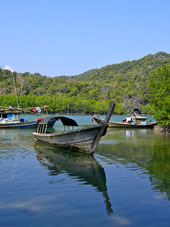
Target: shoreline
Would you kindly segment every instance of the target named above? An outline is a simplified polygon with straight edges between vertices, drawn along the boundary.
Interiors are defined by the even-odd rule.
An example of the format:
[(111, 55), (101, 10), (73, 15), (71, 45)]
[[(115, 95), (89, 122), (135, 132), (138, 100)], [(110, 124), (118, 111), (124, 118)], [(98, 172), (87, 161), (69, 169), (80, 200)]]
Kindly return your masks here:
[(158, 125), (154, 127), (154, 132), (161, 134), (168, 135), (170, 135), (170, 126), (164, 126)]

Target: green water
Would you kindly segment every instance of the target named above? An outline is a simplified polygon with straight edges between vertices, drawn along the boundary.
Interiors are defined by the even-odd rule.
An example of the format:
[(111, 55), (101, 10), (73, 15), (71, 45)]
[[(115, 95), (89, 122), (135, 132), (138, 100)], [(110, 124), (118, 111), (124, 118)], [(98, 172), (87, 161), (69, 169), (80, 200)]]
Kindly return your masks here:
[[(8, 130), (2, 129), (0, 132), (0, 226), (91, 226), (170, 226), (170, 137), (156, 134), (151, 130), (140, 129), (134, 130), (109, 129), (106, 135), (102, 138), (94, 156), (65, 151), (39, 143), (34, 143), (31, 129), (22, 129)], [(80, 125), (87, 125), (92, 124), (90, 116), (74, 116)], [(112, 118), (113, 120), (122, 117), (117, 116)]]

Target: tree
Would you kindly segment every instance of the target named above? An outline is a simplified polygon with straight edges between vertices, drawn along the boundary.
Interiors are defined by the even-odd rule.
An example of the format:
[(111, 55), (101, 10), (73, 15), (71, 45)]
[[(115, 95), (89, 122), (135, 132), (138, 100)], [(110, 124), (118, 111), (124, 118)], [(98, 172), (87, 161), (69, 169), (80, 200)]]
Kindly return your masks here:
[(149, 89), (151, 97), (151, 101), (154, 106), (154, 110), (155, 112), (154, 116), (158, 121), (161, 125), (170, 125), (170, 65), (163, 65), (162, 67), (154, 72), (149, 80)]

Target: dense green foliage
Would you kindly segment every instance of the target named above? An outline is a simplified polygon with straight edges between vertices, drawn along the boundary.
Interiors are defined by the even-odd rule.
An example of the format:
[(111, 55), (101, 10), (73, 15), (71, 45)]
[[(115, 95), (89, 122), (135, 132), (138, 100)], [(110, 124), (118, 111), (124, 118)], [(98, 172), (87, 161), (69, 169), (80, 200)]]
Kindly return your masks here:
[(157, 120), (163, 125), (170, 125), (170, 65), (165, 65), (153, 73), (149, 81), (149, 87), (151, 99), (152, 102), (155, 110), (155, 114), (154, 115)]
[(170, 64), (170, 55), (164, 52), (160, 52), (154, 55), (149, 55), (138, 60), (129, 61), (118, 64), (109, 65), (99, 69), (94, 69), (86, 72), (80, 75), (68, 77), (69, 76), (51, 77), (43, 76), (38, 73), (31, 74), (27, 72), (22, 74), (15, 72), (13, 73), (7, 70), (0, 69), (0, 94), (1, 106), (16, 105), (14, 91), (13, 78), (15, 78), (18, 97), (19, 95), (19, 102), (21, 107), (25, 107), (47, 105), (49, 106), (49, 110), (55, 112), (86, 112), (84, 113), (92, 112), (105, 113), (108, 106), (109, 100), (113, 100), (117, 103), (115, 112), (119, 114), (133, 111), (133, 107), (140, 107), (144, 113), (153, 113), (153, 107), (150, 102), (150, 96), (147, 84), (151, 73), (165, 64)]
[[(66, 113), (86, 113), (97, 112), (103, 114), (107, 113), (109, 106), (110, 100), (98, 100), (100, 101), (92, 100), (87, 100), (79, 98), (75, 96), (70, 97), (66, 98), (64, 97), (48, 96), (44, 95), (40, 96), (32, 95), (21, 95), (18, 97), (19, 99), (20, 108), (32, 107), (36, 106), (35, 107), (47, 105), (48, 107), (49, 112), (55, 112), (61, 113), (59, 112)], [(0, 95), (0, 100), (1, 106), (5, 107), (12, 106), (17, 106), (17, 104), (15, 95)], [(121, 106), (118, 102), (115, 108), (115, 113), (121, 114), (125, 114), (126, 112), (125, 108)]]

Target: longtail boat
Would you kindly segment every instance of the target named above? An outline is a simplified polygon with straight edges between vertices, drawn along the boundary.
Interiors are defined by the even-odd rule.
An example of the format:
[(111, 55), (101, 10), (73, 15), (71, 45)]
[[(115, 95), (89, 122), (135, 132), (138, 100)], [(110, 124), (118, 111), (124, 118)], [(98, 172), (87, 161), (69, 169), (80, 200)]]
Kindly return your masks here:
[[(153, 128), (156, 124), (157, 126), (157, 122), (153, 122), (151, 121), (147, 122), (145, 117), (139, 119), (139, 118), (132, 116), (134, 117), (130, 117), (123, 119), (123, 121), (122, 122), (110, 121), (109, 120), (108, 127), (111, 128)], [(94, 120), (99, 124), (101, 124), (104, 120), (99, 117), (93, 117)]]
[(65, 117), (61, 116), (61, 117), (57, 116), (51, 117), (46, 118), (39, 123), (38, 127), (36, 132), (33, 132), (36, 141), (40, 141), (60, 147), (71, 150), (77, 150), (81, 152), (90, 153), (88, 154), (93, 154), (102, 136), (106, 134), (108, 123), (109, 121), (115, 106), (115, 102), (111, 101), (109, 109), (105, 119), (102, 123), (95, 126), (88, 127), (84, 128), (78, 128), (76, 129), (72, 128), (71, 130), (60, 132), (48, 132), (47, 127), (48, 129), (48, 122), (50, 121), (57, 120), (55, 121), (60, 120), (66, 128), (66, 126), (78, 127), (78, 124), (72, 119)]
[[(156, 124), (157, 126), (157, 122), (149, 121), (147, 121), (147, 117), (145, 116), (141, 116), (141, 112), (139, 108), (135, 108), (132, 113), (132, 116), (124, 118), (122, 121), (123, 122), (109, 121), (108, 123), (108, 127), (111, 128), (150, 128), (152, 129)], [(93, 119), (94, 120), (99, 124), (101, 124), (104, 120), (100, 118), (101, 117), (97, 114), (91, 114)]]

